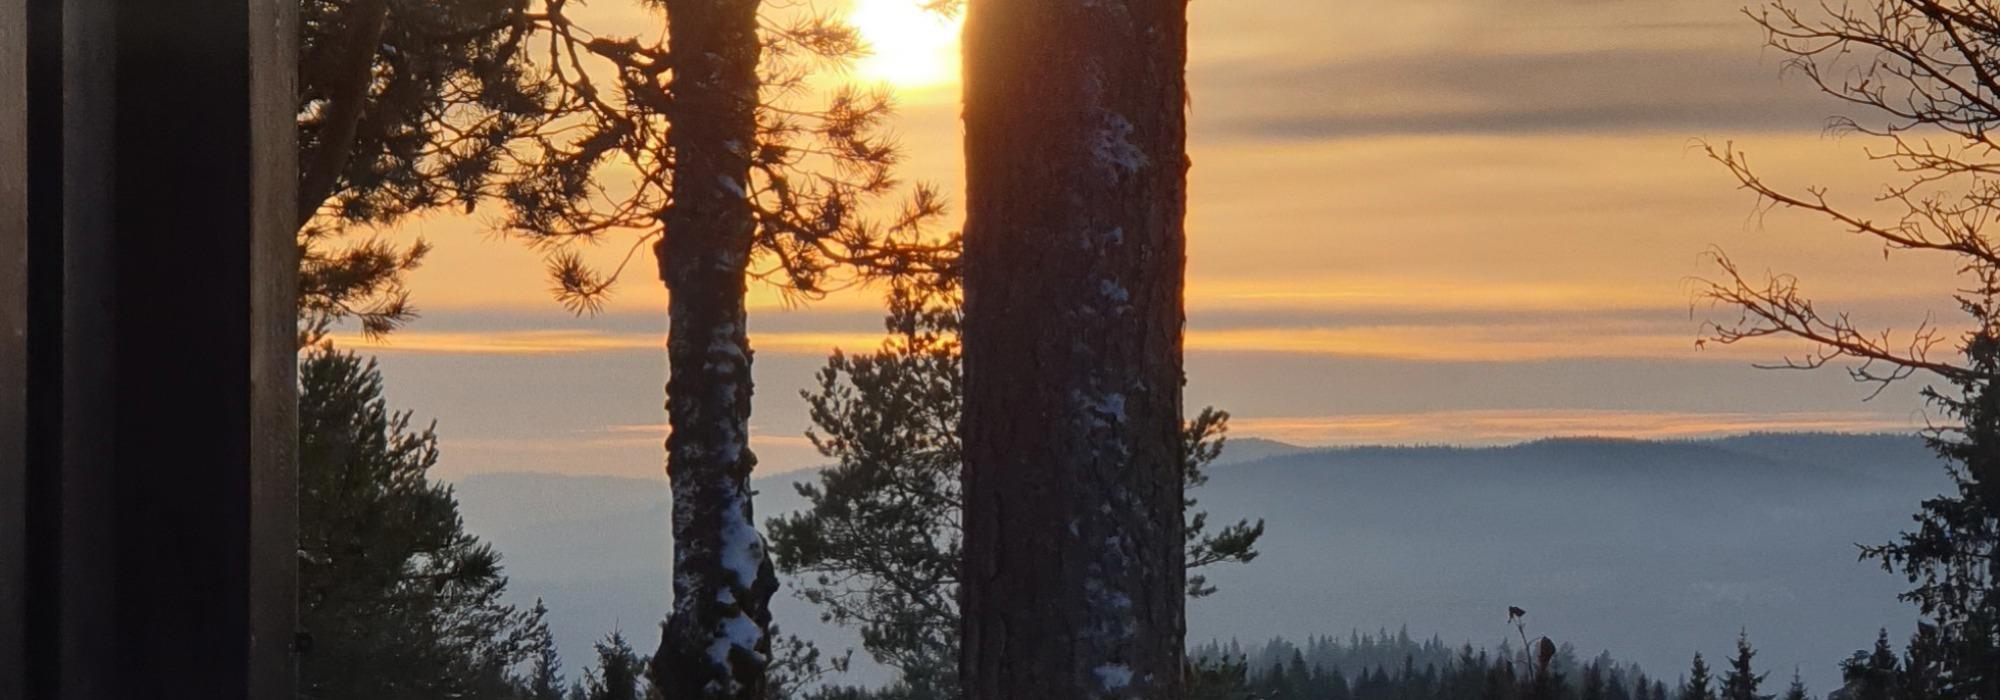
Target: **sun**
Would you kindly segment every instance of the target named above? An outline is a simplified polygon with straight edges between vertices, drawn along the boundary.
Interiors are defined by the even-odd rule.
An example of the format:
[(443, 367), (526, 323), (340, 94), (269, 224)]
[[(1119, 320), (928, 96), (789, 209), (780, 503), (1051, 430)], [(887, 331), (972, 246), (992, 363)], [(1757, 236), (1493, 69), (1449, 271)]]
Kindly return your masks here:
[(954, 84), (959, 76), (959, 35), (961, 20), (958, 16), (949, 17), (923, 8), (921, 0), (854, 0), (847, 20), (859, 33), (872, 52), (856, 64), (858, 77), (867, 81), (885, 82), (898, 89), (916, 90)]

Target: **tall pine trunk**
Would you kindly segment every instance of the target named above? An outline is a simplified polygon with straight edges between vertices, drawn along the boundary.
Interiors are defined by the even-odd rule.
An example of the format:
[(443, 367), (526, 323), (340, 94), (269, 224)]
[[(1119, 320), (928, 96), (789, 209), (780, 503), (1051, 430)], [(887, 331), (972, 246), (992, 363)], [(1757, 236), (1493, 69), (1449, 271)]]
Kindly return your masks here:
[(1173, 698), (1181, 696), (1184, 629), (1181, 458), (1178, 434), (1181, 418), (1185, 179), (1185, 0), (969, 0), (965, 40), (966, 197), (964, 366), (965, 544), (962, 671), (968, 698)]
[(669, 144), (673, 159), (673, 202), (664, 217), (664, 234), (657, 248), (661, 276), (670, 293), (667, 468), (673, 491), (674, 603), (650, 671), (664, 698), (763, 698), (770, 645), (768, 603), (778, 584), (754, 525), (748, 480), (755, 460), (747, 445), (752, 389), (744, 294), (755, 221), (745, 195), (758, 95), (758, 0), (668, 0), (669, 45), (673, 58)]

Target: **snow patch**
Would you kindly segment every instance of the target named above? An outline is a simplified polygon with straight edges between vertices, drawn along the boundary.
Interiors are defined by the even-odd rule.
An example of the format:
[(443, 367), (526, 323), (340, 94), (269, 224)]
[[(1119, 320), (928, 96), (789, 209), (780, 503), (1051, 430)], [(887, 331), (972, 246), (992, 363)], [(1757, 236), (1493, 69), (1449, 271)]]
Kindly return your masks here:
[(1100, 294), (1110, 301), (1121, 304), (1128, 302), (1130, 298), (1130, 294), (1124, 287), (1114, 280), (1104, 278), (1100, 283)]
[(1135, 130), (1130, 122), (1118, 114), (1106, 110), (1093, 146), (1093, 152), (1100, 164), (1113, 176), (1121, 174), (1130, 175), (1149, 165), (1150, 161), (1146, 154), (1130, 140)]
[(740, 490), (730, 489), (734, 492), (724, 506), (724, 513), (719, 554), (722, 566), (734, 576), (739, 586), (750, 589), (755, 583), (760, 566), (762, 545), (760, 537), (744, 513), (746, 503)]
[(1129, 667), (1123, 664), (1105, 664), (1097, 667), (1094, 672), (1102, 688), (1108, 691), (1120, 690), (1130, 685), (1133, 673)]
[(1082, 405), (1089, 413), (1097, 427), (1113, 427), (1123, 424), (1126, 420), (1126, 401), (1123, 392), (1099, 392), (1095, 395), (1083, 397)]
[(724, 189), (728, 193), (737, 197), (742, 197), (747, 196), (743, 184), (732, 178), (724, 175), (718, 177), (718, 182)]

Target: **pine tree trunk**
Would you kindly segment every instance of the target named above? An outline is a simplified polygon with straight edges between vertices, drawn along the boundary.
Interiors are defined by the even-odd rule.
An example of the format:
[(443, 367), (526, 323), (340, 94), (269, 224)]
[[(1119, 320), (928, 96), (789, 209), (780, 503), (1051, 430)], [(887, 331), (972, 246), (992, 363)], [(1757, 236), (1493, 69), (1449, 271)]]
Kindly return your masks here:
[(674, 605), (649, 672), (665, 698), (763, 698), (770, 644), (768, 603), (778, 584), (754, 525), (748, 480), (755, 460), (747, 445), (752, 390), (744, 295), (754, 221), (745, 195), (758, 89), (757, 0), (668, 0), (669, 44), (674, 59), (670, 117), (674, 201), (664, 217), (664, 234), (656, 250), (670, 297), (667, 467), (673, 490)]
[(968, 698), (1174, 698), (1182, 696), (1184, 627), (1181, 469), (1178, 436), (1181, 417), (1185, 180), (1185, 0), (970, 0), (966, 32), (965, 414), (965, 557), (961, 668)]

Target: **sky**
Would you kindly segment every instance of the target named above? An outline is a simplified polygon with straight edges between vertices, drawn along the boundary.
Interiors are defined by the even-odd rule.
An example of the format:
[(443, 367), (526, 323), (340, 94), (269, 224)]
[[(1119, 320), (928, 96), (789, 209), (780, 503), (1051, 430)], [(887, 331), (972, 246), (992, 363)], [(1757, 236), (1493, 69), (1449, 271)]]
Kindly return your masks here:
[[(1784, 71), (1736, 0), (1411, 0), (1376, 4), (1325, 0), (1198, 0), (1191, 4), (1187, 406), (1230, 410), (1234, 434), (1305, 444), (1504, 443), (1554, 436), (1694, 437), (1760, 430), (1907, 431), (1926, 420), (1914, 383), (1873, 398), (1836, 371), (1788, 372), (1753, 368), (1799, 349), (1780, 342), (1697, 348), (1702, 321), (1731, 318), (1694, 300), (1695, 281), (1718, 273), (1706, 255), (1724, 249), (1750, 273), (1793, 272), (1824, 306), (1851, 310), (1862, 324), (1906, 329), (1930, 316), (1950, 320), (1950, 261), (1883, 249), (1803, 213), (1762, 210), (1699, 145), (1732, 145), (1778, 187), (1826, 186), (1832, 199), (1866, 210), (1891, 174), (1865, 156), (1868, 139), (1825, 134), (1827, 118), (1852, 112)], [(493, 233), (491, 213), (432, 215), (380, 233), (400, 241), (420, 234), (437, 247), (410, 285), (422, 318), (382, 342), (342, 336), (343, 344), (379, 356), (393, 404), (438, 422), (444, 476), (520, 471), (647, 476), (662, 471), (665, 293), (645, 273), (626, 276), (603, 314), (577, 319), (552, 300), (537, 252)], [(848, 11), (879, 53), (840, 78), (896, 88), (903, 180), (936, 184), (955, 202), (962, 183), (955, 24), (916, 12), (917, 0), (822, 0), (823, 10)], [(757, 387), (752, 443), (766, 473), (819, 466), (799, 394), (833, 347), (867, 351), (882, 336), (880, 288), (855, 289), (801, 307), (753, 285), (751, 329)], [(606, 33), (656, 34), (660, 22), (634, 2), (599, 0), (590, 7)]]

